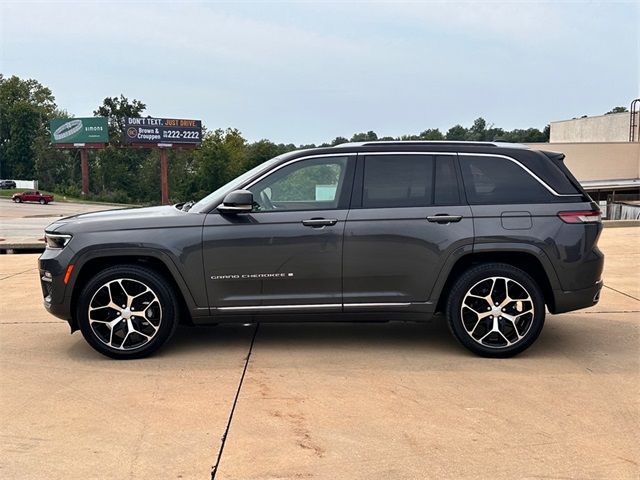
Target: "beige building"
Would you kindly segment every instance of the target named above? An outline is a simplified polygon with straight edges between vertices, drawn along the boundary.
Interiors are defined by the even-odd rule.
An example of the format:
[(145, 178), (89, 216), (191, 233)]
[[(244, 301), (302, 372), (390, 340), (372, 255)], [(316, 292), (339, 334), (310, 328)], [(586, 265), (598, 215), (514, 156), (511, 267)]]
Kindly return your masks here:
[[(550, 143), (575, 143), (598, 142), (628, 142), (630, 135), (630, 121), (631, 117), (629, 112), (589, 117), (559, 121), (550, 122)], [(635, 140), (639, 138), (639, 125), (635, 125)]]

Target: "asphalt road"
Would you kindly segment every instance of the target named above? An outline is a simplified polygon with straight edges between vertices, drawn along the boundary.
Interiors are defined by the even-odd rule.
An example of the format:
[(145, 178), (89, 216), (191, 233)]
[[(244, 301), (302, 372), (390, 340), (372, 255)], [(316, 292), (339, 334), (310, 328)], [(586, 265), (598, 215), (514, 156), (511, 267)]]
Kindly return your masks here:
[(516, 358), (501, 360), (476, 358), (457, 345), (441, 321), (428, 324), (267, 324), (245, 327), (182, 328), (157, 357), (119, 363), (93, 352), (78, 333), (69, 336), (67, 326), (43, 311), (34, 255), (0, 255), (0, 477), (10, 479), (174, 478), (208, 480), (218, 459), (217, 479), (305, 479), (542, 478), (637, 479), (640, 475), (640, 228), (606, 228), (600, 244), (607, 256), (604, 291), (599, 305), (587, 310), (550, 317), (537, 344)]

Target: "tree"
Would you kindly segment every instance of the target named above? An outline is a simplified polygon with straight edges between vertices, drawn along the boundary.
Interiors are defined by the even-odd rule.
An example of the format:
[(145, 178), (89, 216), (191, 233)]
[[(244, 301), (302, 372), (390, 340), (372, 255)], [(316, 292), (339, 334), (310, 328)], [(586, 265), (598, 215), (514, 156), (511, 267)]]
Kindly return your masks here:
[(200, 148), (194, 152), (196, 159), (195, 165), (196, 186), (197, 190), (193, 196), (199, 199), (223, 185), (248, 169), (247, 143), (238, 129), (229, 128), (225, 130), (219, 129), (205, 134)]
[[(78, 151), (63, 150), (52, 148), (50, 144), (50, 139), (48, 135), (38, 135), (33, 143), (35, 176), (38, 180), (40, 188), (44, 190), (54, 190), (63, 195), (69, 195), (75, 197), (80, 196), (80, 189), (79, 185), (81, 181)], [(52, 114), (52, 118), (71, 118), (70, 114), (63, 110), (55, 109)]]
[(348, 139), (344, 137), (338, 136), (331, 142), (331, 146), (334, 146), (345, 143), (348, 143), (349, 141)]
[(35, 157), (34, 144), (37, 139), (46, 139), (48, 135), (48, 120), (52, 117), (56, 107), (55, 99), (50, 90), (35, 80), (31, 79), (23, 80), (16, 76), (6, 78), (0, 73), (0, 177), (30, 179), (35, 177)]
[(376, 133), (372, 131), (369, 131), (365, 133), (363, 132), (354, 134), (351, 139), (350, 141), (353, 142), (359, 142), (374, 141), (378, 140), (378, 137)]
[(103, 104), (96, 109), (93, 113), (97, 116), (107, 117), (109, 126), (109, 136), (111, 145), (120, 145), (124, 131), (125, 117), (140, 117), (142, 113), (146, 108), (145, 104), (138, 100), (134, 99), (130, 101), (121, 94), (120, 97), (107, 97), (103, 100)]
[(420, 133), (419, 138), (421, 140), (425, 140), (438, 141), (446, 139), (440, 130), (436, 128), (437, 129), (427, 129)]
[(136, 98), (131, 101), (122, 94), (118, 97), (106, 97), (103, 102), (93, 113), (98, 116), (107, 117), (109, 126), (109, 146), (105, 149), (90, 153), (89, 159), (90, 163), (91, 189), (103, 198), (111, 201), (122, 202), (134, 201), (138, 202), (151, 200), (141, 188), (141, 179), (154, 170), (148, 166), (148, 158), (152, 155), (148, 149), (121, 149), (125, 121), (125, 117), (139, 117), (147, 106)]
[(620, 113), (624, 113), (628, 112), (628, 109), (626, 107), (622, 106), (616, 106), (609, 111), (605, 113), (605, 115), (612, 114)]
[(473, 125), (469, 128), (465, 137), (465, 140), (474, 141), (485, 141), (486, 129), (487, 123), (481, 116), (474, 121)]
[(446, 134), (446, 140), (461, 141), (466, 139), (467, 135), (467, 129), (462, 126), (458, 124), (449, 129)]

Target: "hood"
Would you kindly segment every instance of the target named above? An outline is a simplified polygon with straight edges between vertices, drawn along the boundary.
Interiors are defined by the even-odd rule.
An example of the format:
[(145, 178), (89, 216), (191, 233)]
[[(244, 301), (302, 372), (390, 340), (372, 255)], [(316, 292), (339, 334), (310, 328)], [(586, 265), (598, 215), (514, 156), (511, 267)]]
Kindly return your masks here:
[[(56, 221), (48, 226), (45, 230), (51, 232), (71, 233), (87, 231), (105, 231), (155, 228), (174, 225), (176, 217), (199, 217), (199, 215), (180, 210), (174, 206), (166, 206), (148, 207), (138, 208), (118, 209), (87, 213), (67, 217)], [(203, 221), (194, 219), (196, 223)]]

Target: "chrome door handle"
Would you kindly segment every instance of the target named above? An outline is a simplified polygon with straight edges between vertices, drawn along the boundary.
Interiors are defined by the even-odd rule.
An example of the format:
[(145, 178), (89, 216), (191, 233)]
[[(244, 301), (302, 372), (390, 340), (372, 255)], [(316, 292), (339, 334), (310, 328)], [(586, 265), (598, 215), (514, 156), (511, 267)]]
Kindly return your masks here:
[(462, 219), (462, 215), (454, 215), (439, 214), (432, 216), (428, 216), (427, 219), (429, 222), (445, 224), (446, 223), (458, 222)]
[(312, 218), (312, 219), (303, 220), (302, 223), (305, 226), (313, 227), (315, 228), (327, 226), (332, 226), (337, 223), (337, 219)]

